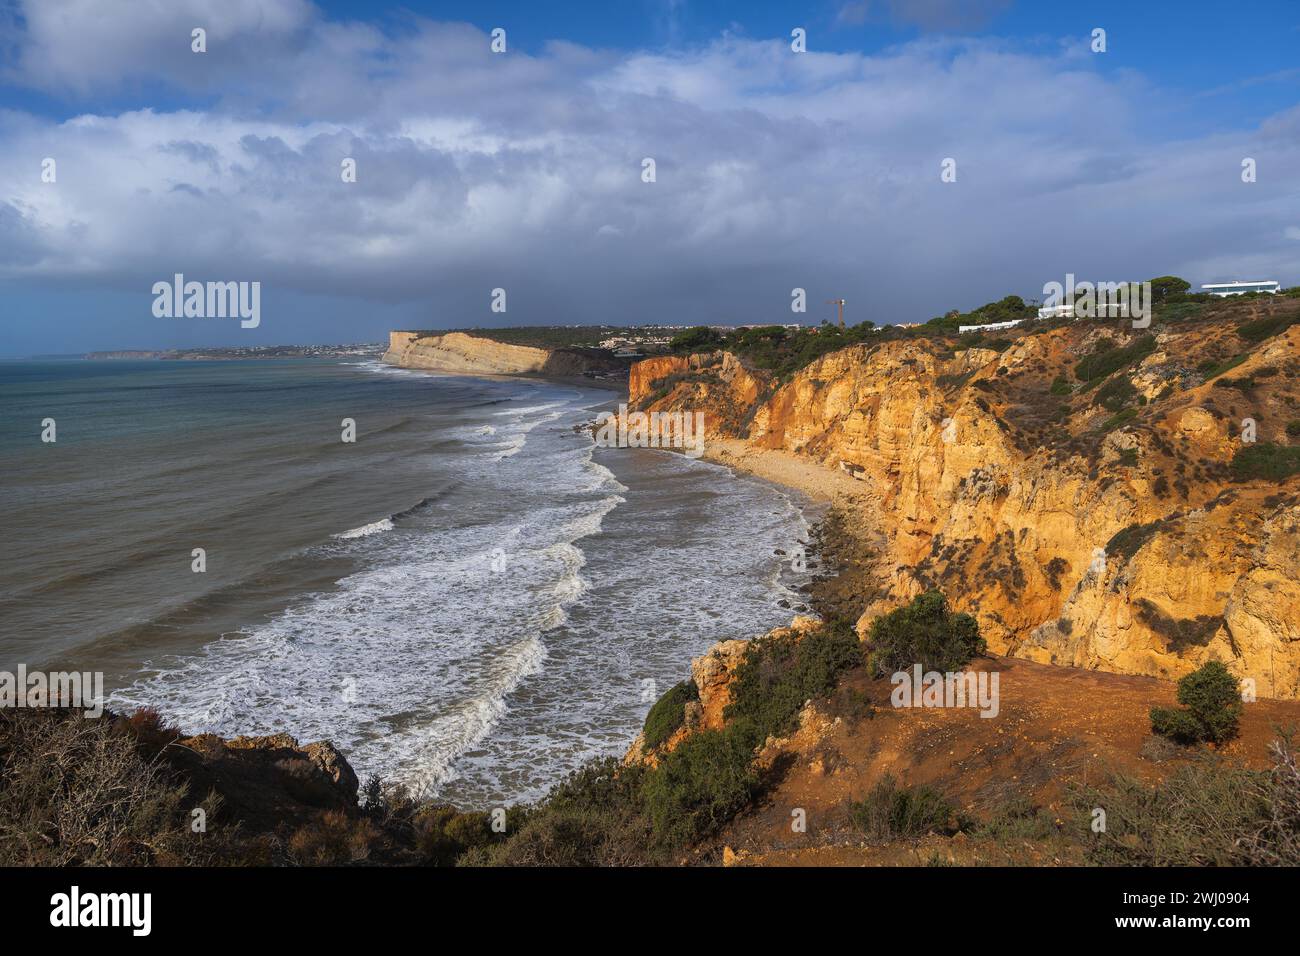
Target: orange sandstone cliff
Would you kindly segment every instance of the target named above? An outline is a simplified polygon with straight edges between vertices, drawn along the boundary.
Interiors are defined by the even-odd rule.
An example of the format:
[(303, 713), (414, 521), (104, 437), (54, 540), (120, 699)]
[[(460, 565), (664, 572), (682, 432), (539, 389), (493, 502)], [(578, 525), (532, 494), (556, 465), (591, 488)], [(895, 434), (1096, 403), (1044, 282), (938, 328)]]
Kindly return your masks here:
[[(1299, 324), (1254, 342), (1237, 333), (1241, 323), (1294, 307), (1292, 302), (1250, 304), (1220, 318), (1133, 330), (1127, 323), (1094, 321), (1010, 332), (994, 349), (914, 337), (857, 345), (822, 356), (783, 381), (729, 353), (658, 357), (636, 363), (629, 379), (629, 401), (644, 410), (703, 409), (713, 447), (742, 448), (724, 459), (745, 467), (745, 455), (779, 455), (808, 465), (813, 493), (852, 485), (857, 494), (841, 497), (879, 551), (876, 567), (879, 588), (858, 625), (929, 587), (941, 588), (955, 608), (975, 614), (993, 652), (1034, 661), (1172, 679), (1216, 658), (1265, 697), (1300, 698), (1300, 475), (1280, 481), (1242, 477), (1231, 463), (1249, 440), (1287, 447), (1300, 416)], [(1073, 372), (1087, 355), (1130, 346), (1148, 334), (1145, 351), (1110, 375), (1083, 382)]]

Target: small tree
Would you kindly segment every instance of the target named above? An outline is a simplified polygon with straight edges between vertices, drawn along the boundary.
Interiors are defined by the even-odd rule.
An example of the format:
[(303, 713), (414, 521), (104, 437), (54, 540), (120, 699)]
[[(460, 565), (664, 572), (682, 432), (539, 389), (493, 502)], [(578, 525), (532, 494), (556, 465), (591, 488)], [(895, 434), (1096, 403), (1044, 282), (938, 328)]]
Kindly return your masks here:
[(1211, 661), (1178, 681), (1177, 699), (1183, 708), (1152, 707), (1150, 713), (1153, 732), (1186, 744), (1204, 741), (1222, 743), (1236, 735), (1243, 708), (1237, 680), (1220, 661)]
[(675, 352), (699, 352), (715, 350), (721, 345), (722, 339), (721, 335), (713, 329), (706, 326), (697, 326), (675, 334), (670, 341), (669, 348)]
[(1190, 282), (1179, 277), (1169, 275), (1151, 279), (1151, 295), (1155, 304), (1161, 304), (1187, 291), (1190, 287)]
[(873, 620), (868, 638), (869, 668), (875, 675), (880, 676), (908, 668), (919, 662), (925, 670), (957, 671), (974, 657), (987, 651), (985, 641), (979, 634), (976, 619), (964, 613), (951, 613), (941, 592), (932, 590), (915, 598), (911, 603)]
[(685, 723), (685, 708), (687, 703), (698, 700), (698, 689), (693, 681), (684, 681), (675, 685), (652, 706), (644, 723), (644, 745), (647, 750), (654, 749), (669, 739)]

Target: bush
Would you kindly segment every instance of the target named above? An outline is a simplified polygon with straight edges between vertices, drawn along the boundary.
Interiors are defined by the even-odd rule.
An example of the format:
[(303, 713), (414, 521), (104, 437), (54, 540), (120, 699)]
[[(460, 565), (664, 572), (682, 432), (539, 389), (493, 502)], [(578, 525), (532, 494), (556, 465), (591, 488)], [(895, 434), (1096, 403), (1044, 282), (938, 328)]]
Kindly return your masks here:
[(645, 804), (656, 842), (666, 848), (680, 847), (697, 841), (714, 832), (750, 803), (758, 789), (759, 781), (751, 766), (755, 742), (748, 726), (743, 725), (697, 733), (683, 740), (646, 779), (644, 789)]
[(1296, 315), (1290, 315), (1267, 317), (1245, 323), (1237, 329), (1237, 335), (1253, 343), (1257, 343), (1283, 332), (1298, 321)]
[(1150, 716), (1153, 733), (1181, 744), (1193, 744), (1201, 741), (1203, 728), (1190, 711), (1180, 708), (1151, 707)]
[(1243, 710), (1238, 681), (1220, 661), (1211, 661), (1178, 681), (1177, 699), (1184, 709), (1155, 707), (1150, 710), (1153, 732), (1182, 743), (1193, 743), (1203, 741), (1222, 743), (1236, 735), (1241, 714)]
[[(1226, 763), (1222, 758), (1206, 755), (1191, 764), (1178, 767), (1162, 784), (1149, 788), (1136, 779), (1116, 775), (1103, 787), (1082, 787), (1073, 791), (1069, 799), (1080, 818), (1079, 829), (1089, 863), (1110, 866), (1226, 866), (1251, 864), (1256, 858), (1249, 841), (1267, 825), (1271, 800), (1267, 775)], [(1105, 830), (1093, 833), (1088, 825), (1095, 807), (1105, 811)]]
[(698, 689), (693, 681), (684, 681), (675, 685), (654, 704), (647, 715), (643, 728), (644, 745), (647, 750), (657, 747), (667, 740), (684, 724), (686, 704), (699, 699)]
[(1197, 369), (1202, 372), (1205, 381), (1209, 381), (1226, 372), (1244, 363), (1248, 356), (1244, 354), (1223, 360), (1207, 359), (1198, 364)]
[(1106, 381), (1096, 393), (1093, 399), (1093, 404), (1099, 404), (1109, 411), (1113, 412), (1119, 412), (1131, 403), (1137, 395), (1137, 390), (1127, 377), (1119, 376)]
[(1075, 368), (1076, 377), (1082, 381), (1091, 381), (1107, 376), (1155, 351), (1156, 341), (1153, 335), (1145, 334), (1124, 347), (1114, 347), (1094, 352), (1080, 361)]
[(341, 811), (327, 811), (314, 821), (299, 828), (289, 840), (288, 854), (291, 861), (301, 866), (335, 866), (363, 861), (369, 856), (372, 843), (378, 839), (379, 832), (365, 819), (351, 819)]
[(1300, 472), (1300, 447), (1278, 445), (1271, 442), (1257, 442), (1245, 446), (1236, 452), (1231, 463), (1231, 467), (1235, 478), (1240, 481), (1259, 479), (1282, 481)]
[(458, 865), (535, 866), (624, 866), (657, 863), (663, 859), (653, 843), (643, 795), (645, 781), (652, 772), (641, 766), (624, 766), (612, 756), (590, 762), (557, 784), (541, 803), (520, 812), (516, 820), (507, 815), (507, 836), (492, 835), (492, 842), (479, 842), (467, 848), (459, 858)]
[(1098, 429), (1102, 432), (1108, 432), (1118, 427), (1134, 420), (1137, 416), (1137, 410), (1132, 408), (1126, 408), (1105, 420)]
[(841, 672), (862, 662), (862, 647), (851, 626), (844, 622), (831, 622), (802, 635), (768, 636), (750, 642), (730, 684), (731, 701), (724, 711), (724, 719), (741, 725), (752, 737), (754, 747), (770, 736), (781, 734), (792, 728), (794, 719), (806, 701), (826, 696), (833, 690)]
[(977, 622), (970, 615), (949, 612), (943, 595), (937, 591), (931, 591), (917, 597), (908, 605), (875, 619), (872, 623), (868, 639), (868, 666), (876, 676), (882, 676), (909, 668), (914, 664), (920, 663), (924, 670), (957, 671), (977, 655), (986, 653), (985, 640), (979, 635)]
[(937, 790), (928, 786), (899, 787), (893, 775), (886, 774), (872, 789), (863, 801), (850, 804), (850, 811), (853, 822), (871, 839), (880, 841), (921, 836), (933, 832), (952, 834), (959, 829), (954, 808)]
[[(157, 760), (144, 757), (134, 732), (153, 726), (146, 715), (133, 728), (125, 721), (85, 718), (79, 710), (54, 709), (0, 711), (0, 866), (173, 865), (218, 862), (217, 854), (225, 852), (234, 827), (214, 827), (212, 835), (190, 833), (190, 810), (196, 805), (183, 782), (174, 778)], [(220, 800), (211, 795), (200, 805), (211, 817), (217, 813)]]
[(1064, 376), (1058, 375), (1052, 382), (1049, 390), (1052, 395), (1062, 396), (1070, 394), (1073, 388), (1068, 380)]

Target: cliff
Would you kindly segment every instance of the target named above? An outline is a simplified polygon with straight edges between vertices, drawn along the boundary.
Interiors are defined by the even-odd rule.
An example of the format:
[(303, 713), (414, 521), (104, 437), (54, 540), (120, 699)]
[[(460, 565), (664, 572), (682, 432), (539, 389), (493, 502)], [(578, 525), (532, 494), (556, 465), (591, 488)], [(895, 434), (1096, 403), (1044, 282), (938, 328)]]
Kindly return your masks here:
[(975, 615), (992, 651), (1034, 661), (1174, 679), (1215, 658), (1240, 677), (1253, 679), (1260, 697), (1300, 697), (1300, 477), (1246, 480), (1231, 466), (1248, 424), (1257, 443), (1287, 447), (1300, 419), (1296, 359), (1300, 325), (1255, 340), (1238, 332), (1243, 322), (1274, 318), (1294, 302), (1247, 303), (1217, 321), (1188, 321), (1140, 332), (1118, 322), (1080, 322), (1019, 332), (993, 347), (958, 347), (943, 339), (890, 338), (826, 354), (782, 382), (727, 353), (656, 358), (637, 363), (629, 376), (630, 401), (647, 410), (688, 409), (705, 411), (707, 455), (740, 446), (727, 460), (745, 466), (745, 456), (777, 455), (804, 465), (814, 490), (852, 484), (858, 494), (841, 496), (865, 535), (880, 545), (875, 570), (880, 593), (870, 595), (860, 630), (877, 614), (933, 586), (944, 590), (955, 607)]
[(457, 332), (435, 334), (407, 331), (393, 331), (383, 361), (400, 367), (472, 375), (533, 375), (558, 378), (582, 377), (597, 380), (621, 375), (627, 365), (598, 350), (565, 348), (550, 349), (498, 342), (486, 337)]
[[(1076, 795), (1119, 773), (1153, 807), (1183, 787), (1196, 790), (1186, 779), (1200, 757), (1151, 735), (1150, 706), (1175, 704), (1175, 687), (1167, 681), (997, 657), (978, 657), (965, 668), (977, 674), (996, 673), (1001, 680), (998, 713), (988, 720), (974, 707), (897, 707), (891, 699), (894, 683), (874, 677), (858, 660), (837, 673), (829, 691), (793, 705), (798, 712), (784, 731), (766, 738), (754, 751), (752, 768), (763, 796), (745, 805), (689, 850), (683, 861), (747, 866), (978, 865), (1073, 865), (1106, 862), (1079, 811), (1095, 804)], [(647, 753), (640, 737), (624, 758), (624, 767), (666, 768), (676, 752), (712, 733), (717, 738), (735, 724), (726, 707), (745, 692), (740, 672), (750, 641), (720, 642), (691, 664), (699, 699), (687, 704), (683, 725), (658, 747)], [(1221, 786), (1234, 765), (1262, 774), (1274, 764), (1277, 729), (1296, 723), (1300, 702), (1262, 700), (1246, 706), (1237, 735), (1215, 751), (1221, 763), (1200, 783)], [(890, 779), (941, 800), (946, 809), (918, 833), (873, 833), (864, 828), (862, 807)], [(818, 623), (798, 617), (790, 627), (777, 629), (758, 641), (816, 640)], [(761, 670), (770, 679), (784, 667), (798, 673), (801, 665), (781, 653), (769, 655)], [(1110, 791), (1096, 799), (1115, 810), (1116, 839), (1126, 847), (1119, 793)], [(1235, 794), (1218, 808), (1206, 793), (1196, 792), (1196, 800), (1211, 819), (1241, 797)], [(677, 775), (705, 750), (699, 748), (678, 761)], [(803, 828), (792, 828), (792, 813), (797, 814)]]

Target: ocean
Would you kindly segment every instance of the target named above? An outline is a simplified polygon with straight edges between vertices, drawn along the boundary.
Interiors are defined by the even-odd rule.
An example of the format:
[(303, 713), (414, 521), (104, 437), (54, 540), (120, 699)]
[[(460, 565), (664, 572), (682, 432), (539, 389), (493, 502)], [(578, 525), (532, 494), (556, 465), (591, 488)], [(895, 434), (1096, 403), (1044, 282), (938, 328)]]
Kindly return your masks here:
[[(599, 449), (580, 427), (616, 398), (608, 391), (537, 381), (435, 375), (352, 358), (230, 361), (65, 361), (0, 363), (0, 506), (5, 528), (0, 556), (0, 668), (103, 671), (110, 708), (154, 707), (187, 733), (292, 734), (302, 742), (329, 738), (358, 772), (470, 809), (535, 798), (588, 759), (625, 750), (656, 697), (689, 674), (689, 660), (720, 639), (751, 636), (789, 621), (803, 579), (778, 556), (808, 536), (805, 507), (787, 492), (706, 462), (652, 449)], [(54, 419), (55, 442), (41, 441), (44, 420)], [(355, 441), (344, 442), (345, 418), (355, 422)]]

